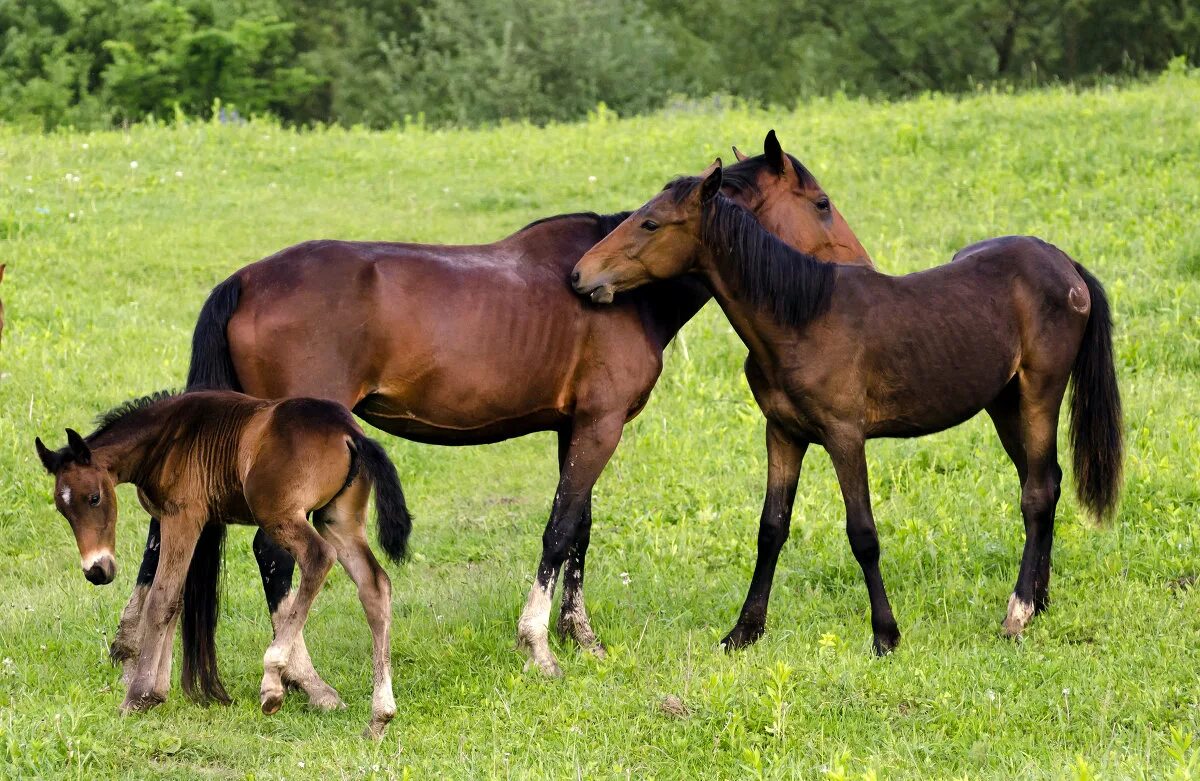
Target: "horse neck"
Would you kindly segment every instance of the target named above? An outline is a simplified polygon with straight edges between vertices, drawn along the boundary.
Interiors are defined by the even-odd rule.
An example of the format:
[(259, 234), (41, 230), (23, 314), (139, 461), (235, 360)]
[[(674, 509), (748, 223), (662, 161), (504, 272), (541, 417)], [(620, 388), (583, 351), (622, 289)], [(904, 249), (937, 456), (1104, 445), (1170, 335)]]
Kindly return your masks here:
[(737, 270), (722, 262), (712, 252), (705, 250), (699, 264), (700, 275), (707, 289), (725, 314), (727, 319), (748, 349), (753, 360), (765, 370), (775, 366), (781, 350), (781, 340), (785, 327), (775, 323), (771, 317), (745, 299), (738, 295)]
[(713, 296), (703, 280), (693, 275), (689, 275), (659, 281), (636, 290), (644, 325), (661, 350), (665, 348), (684, 325), (699, 312)]
[(154, 454), (163, 433), (163, 421), (158, 409), (151, 408), (136, 411), (97, 434), (88, 443), (95, 458), (106, 464), (118, 483), (133, 483), (140, 486), (147, 478), (152, 470), (161, 464)]

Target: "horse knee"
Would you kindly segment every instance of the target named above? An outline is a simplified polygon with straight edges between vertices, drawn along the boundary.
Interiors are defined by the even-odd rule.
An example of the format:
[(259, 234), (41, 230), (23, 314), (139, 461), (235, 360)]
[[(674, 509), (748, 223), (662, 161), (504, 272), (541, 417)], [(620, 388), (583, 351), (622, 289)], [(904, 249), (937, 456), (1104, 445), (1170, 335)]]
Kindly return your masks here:
[(1052, 511), (1056, 505), (1061, 492), (1061, 472), (1057, 475), (1051, 474), (1043, 481), (1027, 481), (1022, 490), (1021, 499), (1021, 512), (1028, 519), (1041, 518), (1047, 513)]

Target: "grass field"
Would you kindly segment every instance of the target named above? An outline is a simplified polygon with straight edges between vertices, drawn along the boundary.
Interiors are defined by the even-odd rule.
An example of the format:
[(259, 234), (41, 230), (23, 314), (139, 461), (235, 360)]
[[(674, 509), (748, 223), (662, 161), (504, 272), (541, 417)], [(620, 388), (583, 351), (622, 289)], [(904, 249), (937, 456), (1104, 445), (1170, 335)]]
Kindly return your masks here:
[[(10, 777), (353, 778), (365, 777), (784, 778), (1195, 778), (1200, 765), (1200, 588), (1188, 588), (1200, 568), (1200, 78), (1178, 74), (1130, 88), (928, 99), (885, 105), (833, 100), (806, 105), (793, 113), (701, 110), (541, 129), (517, 125), (487, 131), (291, 132), (272, 125), (137, 127), (125, 133), (25, 135), (0, 128), (0, 290), (8, 315), (0, 359), (0, 774)], [(513, 640), (556, 478), (553, 438), (543, 434), (488, 447), (441, 449), (385, 437), (417, 517), (414, 562), (394, 569), (393, 655), (399, 716), (378, 745), (359, 739), (370, 709), (369, 635), (350, 581), (337, 570), (318, 601), (306, 633), (317, 667), (350, 705), (345, 713), (310, 713), (295, 696), (273, 718), (260, 715), (256, 694), (270, 629), (245, 527), (230, 532), (219, 650), (234, 706), (199, 708), (174, 687), (170, 701), (147, 715), (118, 718), (121, 684), (105, 653), (135, 573), (147, 522), (125, 486), (116, 584), (99, 590), (87, 583), (32, 446), (34, 434), (54, 440), (125, 398), (183, 383), (193, 320), (209, 288), (239, 266), (300, 240), (326, 237), (451, 242), (489, 241), (552, 212), (632, 209), (677, 173), (696, 172), (731, 143), (756, 151), (768, 127), (817, 174), (882, 269), (899, 274), (946, 262), (958, 247), (999, 233), (1035, 233), (1061, 246), (1106, 283), (1114, 307), (1129, 446), (1124, 504), (1111, 528), (1094, 528), (1079, 514), (1068, 477), (1059, 511), (1051, 611), (1035, 619), (1021, 643), (998, 636), (1023, 542), (1015, 475), (985, 418), (919, 441), (877, 441), (868, 447), (885, 576), (905, 641), (885, 660), (871, 657), (866, 591), (844, 535), (841, 499), (825, 453), (810, 454), (776, 584), (767, 636), (754, 648), (727, 657), (715, 645), (735, 619), (749, 580), (764, 476), (763, 423), (739, 371), (745, 349), (712, 305), (669, 348), (663, 379), (598, 485), (588, 588), (593, 622), (611, 653), (602, 663), (554, 641), (566, 678), (551, 681), (523, 671)], [(667, 694), (680, 697), (690, 713), (672, 717), (658, 707)]]

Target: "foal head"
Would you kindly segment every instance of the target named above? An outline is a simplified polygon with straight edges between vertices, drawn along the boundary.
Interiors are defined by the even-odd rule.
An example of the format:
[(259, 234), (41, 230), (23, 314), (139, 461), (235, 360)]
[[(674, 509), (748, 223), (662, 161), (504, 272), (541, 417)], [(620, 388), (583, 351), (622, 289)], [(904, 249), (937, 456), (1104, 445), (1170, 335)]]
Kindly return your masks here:
[(47, 472), (55, 477), (54, 497), (56, 508), (69, 522), (77, 542), (82, 568), (87, 580), (95, 585), (105, 585), (113, 580), (116, 572), (115, 549), (117, 502), (114, 479), (108, 468), (94, 461), (90, 448), (78, 433), (67, 428), (67, 447), (56, 451), (48, 450), (39, 438), (35, 440), (38, 455)]
[(750, 157), (733, 148), (738, 162), (724, 169), (722, 191), (753, 212), (761, 224), (790, 246), (826, 262), (874, 267), (870, 257), (835, 205), (810, 171), (797, 159), (783, 150), (773, 129), (766, 134), (763, 154)]
[(610, 303), (616, 293), (635, 288), (655, 280), (679, 276), (693, 270), (701, 254), (704, 207), (720, 194), (723, 178), (721, 161), (719, 157), (700, 177), (677, 179), (630, 216), (582, 257), (571, 274), (571, 282), (577, 293), (589, 297), (594, 303)]

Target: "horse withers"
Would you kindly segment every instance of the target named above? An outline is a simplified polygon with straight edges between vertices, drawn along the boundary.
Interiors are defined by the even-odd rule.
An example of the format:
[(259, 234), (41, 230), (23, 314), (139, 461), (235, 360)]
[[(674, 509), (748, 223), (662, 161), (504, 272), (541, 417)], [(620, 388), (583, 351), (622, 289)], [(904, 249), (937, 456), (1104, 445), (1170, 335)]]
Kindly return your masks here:
[[(35, 447), (46, 470), (55, 477), (54, 504), (72, 526), (86, 579), (97, 586), (112, 582), (116, 571), (117, 484), (132, 483), (145, 510), (159, 520), (161, 537), (157, 569), (142, 610), (136, 667), (129, 677), (122, 712), (146, 710), (166, 700), (169, 689), (172, 639), (191, 557), (199, 539), (223, 523), (253, 523), (297, 560), (302, 580), (264, 657), (261, 704), (265, 714), (279, 710), (284, 694), (283, 670), (314, 600), (335, 560), (341, 563), (355, 583), (374, 638), (374, 694), (368, 736), (379, 737), (396, 712), (391, 683), (390, 654), (391, 585), (365, 539), (366, 511), (371, 487), (376, 492), (378, 542), (389, 557), (397, 561), (405, 557), (411, 522), (395, 470), (382, 447), (364, 434), (347, 409), (333, 402), (307, 398), (267, 401), (232, 392), (197, 392), (180, 395), (161, 393), (132, 401), (100, 418), (98, 429), (86, 438), (67, 428), (67, 446), (51, 451), (37, 438)], [(205, 665), (195, 655), (210, 644), (184, 647), (183, 688), (197, 697), (196, 675), (204, 676)], [(224, 702), (230, 699), (217, 680), (201, 690)], [(341, 706), (335, 694), (325, 707)]]
[(1072, 385), (1070, 433), (1078, 501), (1097, 518), (1115, 511), (1121, 482), (1123, 442), (1121, 406), (1114, 365), (1109, 305), (1101, 284), (1081, 265), (1052, 245), (1031, 237), (1007, 237), (976, 245), (949, 264), (905, 276), (889, 276), (868, 268), (824, 264), (779, 242), (754, 215), (722, 194), (722, 171), (719, 159), (706, 177), (677, 180), (631, 216), (581, 258), (572, 275), (575, 290), (598, 304), (655, 280), (694, 275), (711, 291), (750, 352), (746, 376), (767, 422), (768, 483), (760, 524), (757, 562), (740, 619), (724, 641), (728, 648), (743, 645), (762, 635), (774, 569), (788, 531), (799, 472), (808, 445), (816, 443), (828, 450), (843, 492), (848, 540), (864, 574), (870, 600), (875, 651), (883, 655), (901, 639), (879, 568), (880, 547), (870, 504), (864, 444), (870, 438), (919, 436), (955, 426), (986, 409), (1018, 474), (1027, 540), (1003, 627), (1006, 635), (1020, 635), (1030, 618), (1047, 606), (1054, 519), (1062, 473), (1057, 460), (1057, 421), (1068, 382)]

